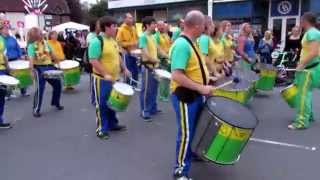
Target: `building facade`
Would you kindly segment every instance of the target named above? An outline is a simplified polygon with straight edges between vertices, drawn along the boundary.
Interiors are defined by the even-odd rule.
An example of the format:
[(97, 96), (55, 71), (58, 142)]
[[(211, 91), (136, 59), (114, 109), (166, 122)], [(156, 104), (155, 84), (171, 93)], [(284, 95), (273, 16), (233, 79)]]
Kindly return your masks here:
[[(44, 12), (43, 14), (39, 16), (39, 24), (40, 28), (49, 28), (56, 25), (66, 22), (70, 21), (70, 11), (68, 6), (65, 0), (47, 0), (48, 6), (48, 7)], [(26, 24), (26, 20), (25, 17), (27, 13), (27, 12), (24, 7), (22, 0), (1, 0), (0, 13), (9, 21), (10, 25), (10, 27), (14, 28), (18, 28), (18, 24)]]

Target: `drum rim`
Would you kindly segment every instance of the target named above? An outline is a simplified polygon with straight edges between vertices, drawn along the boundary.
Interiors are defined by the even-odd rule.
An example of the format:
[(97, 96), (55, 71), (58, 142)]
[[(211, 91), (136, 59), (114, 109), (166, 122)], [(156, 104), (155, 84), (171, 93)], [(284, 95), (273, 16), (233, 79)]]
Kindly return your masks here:
[(20, 82), (18, 79), (12, 76), (8, 75), (0, 75), (0, 79), (1, 81), (1, 78), (7, 78), (11, 80), (14, 80), (15, 83), (13, 84), (6, 84), (0, 81), (0, 82), (1, 85), (10, 86), (17, 86)]
[[(65, 69), (63, 70), (72, 69), (80, 66), (80, 63), (78, 61), (72, 60), (64, 60), (60, 62), (59, 63), (60, 69)], [(67, 67), (62, 67), (65, 65), (61, 63), (73, 63), (74, 66), (69, 67), (65, 68)]]
[[(162, 69), (155, 69), (154, 72), (155, 70), (155, 74), (161, 78), (171, 79), (171, 75), (172, 76), (170, 72), (166, 70)], [(170, 73), (170, 78), (169, 76)]]
[[(128, 96), (133, 96), (134, 95), (134, 91), (132, 87), (132, 86), (129, 85), (125, 83), (119, 82), (115, 82), (117, 83), (114, 83), (112, 87), (113, 87), (114, 90), (123, 95)], [(123, 85), (128, 86), (126, 87), (130, 89), (130, 93), (124, 93), (118, 90), (120, 89), (116, 87), (118, 86), (116, 85)]]
[[(28, 61), (22, 60), (16, 60), (14, 61), (8, 62), (8, 65), (10, 69), (15, 70), (22, 70), (29, 69), (30, 67), (30, 65)], [(20, 67), (18, 68), (13, 67), (16, 66), (25, 66), (21, 68)], [(23, 64), (18, 64), (21, 63)]]
[[(253, 128), (249, 128), (241, 127), (236, 125), (230, 124), (232, 123), (227, 122), (213, 112), (206, 106), (204, 107), (208, 110), (208, 114), (209, 113), (215, 117), (216, 117), (220, 120), (227, 124), (237, 128), (244, 129), (248, 129), (253, 130), (258, 126), (259, 122), (258, 118), (257, 117), (250, 109), (239, 102), (235, 101), (228, 97), (219, 97), (217, 98), (222, 98), (227, 99), (233, 102), (238, 104), (244, 108), (248, 110), (248, 111), (256, 121), (255, 126)], [(205, 104), (207, 104), (207, 103), (210, 98), (214, 98), (218, 96), (213, 96), (209, 97), (206, 101)]]

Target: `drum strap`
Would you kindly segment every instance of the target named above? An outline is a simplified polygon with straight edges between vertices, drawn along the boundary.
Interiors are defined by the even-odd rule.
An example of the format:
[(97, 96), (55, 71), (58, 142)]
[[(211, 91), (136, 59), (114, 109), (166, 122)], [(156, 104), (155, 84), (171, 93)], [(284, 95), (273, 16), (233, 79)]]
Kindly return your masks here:
[(179, 36), (181, 37), (188, 41), (188, 42), (191, 46), (193, 49), (193, 50), (195, 53), (199, 62), (201, 72), (202, 76), (204, 86), (205, 85), (207, 85), (207, 80), (203, 64), (202, 63), (201, 57), (198, 52), (191, 40), (186, 36), (184, 35)]

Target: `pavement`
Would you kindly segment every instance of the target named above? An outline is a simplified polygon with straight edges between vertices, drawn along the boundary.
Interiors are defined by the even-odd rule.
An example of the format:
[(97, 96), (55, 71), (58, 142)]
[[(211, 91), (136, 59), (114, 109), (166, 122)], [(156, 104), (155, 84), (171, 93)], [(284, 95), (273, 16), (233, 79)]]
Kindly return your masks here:
[[(89, 83), (88, 76), (83, 75), (81, 85), (77, 86), (77, 91), (72, 93), (64, 93), (62, 97), (62, 103), (65, 107), (65, 111), (57, 111), (50, 106), (51, 88), (48, 84), (42, 110), (43, 117), (36, 119), (32, 116), (32, 103), (33, 97), (19, 98), (7, 101), (5, 118), (14, 124), (14, 128), (7, 130), (0, 130), (0, 180), (138, 180), (171, 180), (172, 168), (174, 164), (175, 140), (176, 127), (174, 114), (170, 103), (159, 103), (163, 113), (159, 115), (150, 123), (144, 122), (139, 116), (138, 94), (134, 97), (126, 113), (117, 113), (121, 123), (128, 126), (128, 132), (112, 133), (110, 140), (102, 141), (95, 136), (95, 110), (89, 103)], [(291, 147), (254, 142), (250, 142), (242, 154), (239, 162), (232, 166), (221, 166), (210, 163), (197, 162), (193, 164), (190, 174), (195, 180), (312, 180), (319, 178), (320, 150), (312, 151)], [(279, 95), (280, 89), (276, 88), (273, 92), (264, 93), (254, 98), (249, 107), (257, 116), (260, 121), (253, 137), (262, 139), (320, 148), (320, 122), (315, 122), (310, 129), (303, 131), (287, 131), (287, 125), (294, 117), (294, 111), (285, 104)], [(320, 120), (320, 92), (315, 90), (314, 105), (316, 120)], [(31, 94), (34, 90), (30, 89)]]

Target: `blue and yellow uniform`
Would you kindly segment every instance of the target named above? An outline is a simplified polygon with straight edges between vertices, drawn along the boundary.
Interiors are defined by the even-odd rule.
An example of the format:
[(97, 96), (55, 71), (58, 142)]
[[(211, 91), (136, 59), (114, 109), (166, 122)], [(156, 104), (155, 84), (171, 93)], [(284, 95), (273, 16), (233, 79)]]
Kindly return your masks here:
[[(5, 42), (4, 38), (0, 35), (0, 75), (7, 75), (7, 72), (5, 64)], [(5, 123), (3, 117), (5, 102), (5, 97), (7, 92), (1, 88), (0, 89), (0, 125)]]
[(62, 88), (61, 81), (60, 79), (46, 79), (43, 74), (46, 71), (50, 70), (54, 70), (58, 69), (53, 65), (52, 57), (51, 56), (52, 50), (48, 43), (46, 41), (42, 40), (41, 41), (37, 41), (28, 45), (27, 49), (28, 51), (28, 56), (33, 59), (35, 79), (36, 90), (34, 98), (33, 109), (34, 113), (40, 113), (41, 107), (42, 105), (43, 95), (45, 88), (46, 81), (53, 87), (53, 91), (51, 103), (52, 106), (61, 107), (60, 104), (60, 100)]
[[(159, 63), (151, 63), (150, 60), (143, 56), (142, 59), (144, 66), (142, 70), (142, 87), (140, 97), (141, 112), (141, 116), (145, 119), (149, 119), (152, 115), (156, 114), (158, 110), (157, 107), (157, 101), (158, 83), (153, 72), (154, 68), (157, 68), (159, 65)], [(154, 59), (158, 59), (157, 46), (156, 40), (152, 34), (147, 34), (146, 32), (141, 35), (141, 36), (139, 40), (139, 48), (144, 49), (146, 49), (149, 55)]]
[[(303, 128), (308, 128), (310, 124), (310, 121), (313, 121), (312, 102), (312, 93), (313, 89), (319, 87), (320, 85), (320, 55), (313, 59), (305, 66), (305, 70), (300, 72), (296, 72), (295, 81), (294, 81), (298, 88), (298, 93), (295, 106), (296, 112), (296, 116), (294, 121), (292, 125), (296, 128), (300, 129)], [(320, 43), (320, 32), (315, 28), (310, 28), (305, 34), (302, 40), (302, 48), (300, 57), (300, 61), (303, 61), (306, 56), (308, 55), (310, 42), (316, 42)]]
[[(178, 131), (176, 142), (176, 158), (175, 175), (183, 176), (187, 176), (190, 168), (192, 155), (191, 146), (192, 140), (195, 132), (195, 128), (199, 114), (202, 108), (204, 101), (204, 97), (201, 95), (196, 93), (193, 98), (188, 100), (187, 102), (179, 97), (177, 90), (180, 86), (178, 83), (172, 80), (171, 83), (172, 98), (172, 102), (176, 115)], [(203, 85), (208, 83), (209, 73), (203, 57), (195, 42), (193, 43), (199, 56), (200, 56), (200, 60), (198, 60), (196, 53), (186, 39), (179, 37), (173, 44), (170, 52), (171, 68), (172, 71), (179, 70), (183, 70), (186, 76), (193, 81)], [(201, 67), (199, 61), (201, 61), (203, 66), (204, 75), (205, 77), (202, 76)], [(189, 92), (186, 96), (192, 96)]]
[(116, 41), (112, 38), (103, 36), (103, 50), (102, 47), (101, 42), (98, 37), (95, 38), (90, 42), (88, 51), (89, 59), (92, 60), (97, 60), (101, 63), (102, 67), (108, 74), (112, 76), (112, 81), (108, 81), (103, 78), (103, 75), (99, 74), (95, 68), (93, 68), (93, 84), (95, 93), (95, 97), (97, 126), (96, 132), (98, 136), (99, 133), (108, 134), (109, 130), (116, 127), (118, 124), (118, 120), (116, 116), (116, 112), (109, 108), (107, 104), (108, 99), (112, 90), (113, 82), (119, 79), (120, 71), (120, 61), (119, 48)]

